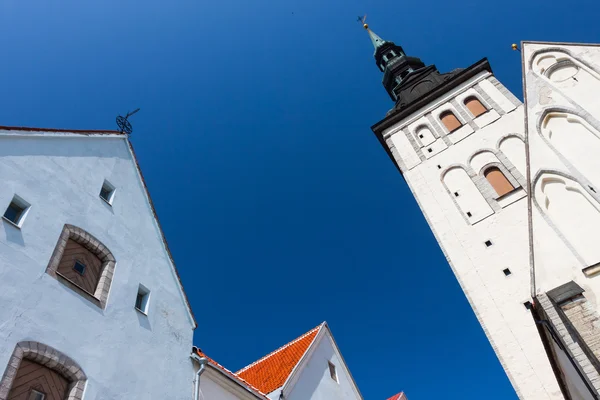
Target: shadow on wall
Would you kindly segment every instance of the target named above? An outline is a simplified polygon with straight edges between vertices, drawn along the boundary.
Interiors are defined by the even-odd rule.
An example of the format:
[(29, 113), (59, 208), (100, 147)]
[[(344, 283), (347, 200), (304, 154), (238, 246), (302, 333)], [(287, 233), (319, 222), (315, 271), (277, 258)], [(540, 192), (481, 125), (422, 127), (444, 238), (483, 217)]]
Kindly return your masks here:
[[(14, 243), (21, 246), (25, 245), (22, 233), (20, 229), (12, 225), (4, 220), (0, 220), (0, 225), (1, 223), (5, 232), (5, 237), (7, 241)], [(5, 212), (2, 209), (1, 212)]]

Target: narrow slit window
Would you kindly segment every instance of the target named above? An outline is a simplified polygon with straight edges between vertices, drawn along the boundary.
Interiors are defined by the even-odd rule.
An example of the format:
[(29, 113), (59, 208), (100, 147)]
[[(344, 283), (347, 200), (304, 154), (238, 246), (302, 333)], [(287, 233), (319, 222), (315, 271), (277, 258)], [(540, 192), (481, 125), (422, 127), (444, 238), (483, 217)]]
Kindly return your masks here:
[(20, 197), (15, 195), (3, 215), (3, 218), (18, 227), (21, 227), (28, 210), (30, 206), (30, 204), (26, 202)]
[(143, 285), (140, 284), (138, 288), (135, 304), (136, 309), (144, 314), (148, 314), (148, 309), (150, 294), (150, 290)]
[(333, 363), (329, 362), (328, 361), (330, 375), (333, 380), (337, 382), (338, 382), (338, 378), (337, 374), (336, 367)]
[(107, 181), (105, 180), (101, 188), (99, 196), (106, 202), (111, 205), (112, 205), (112, 201), (114, 196), (115, 191), (115, 187)]
[(450, 111), (446, 111), (440, 115), (440, 119), (448, 131), (450, 133), (451, 133), (457, 130), (462, 127), (462, 125), (458, 119), (454, 114), (454, 113)]
[(464, 104), (474, 117), (477, 117), (487, 112), (488, 111), (484, 105), (475, 97), (467, 97), (469, 98), (465, 99)]

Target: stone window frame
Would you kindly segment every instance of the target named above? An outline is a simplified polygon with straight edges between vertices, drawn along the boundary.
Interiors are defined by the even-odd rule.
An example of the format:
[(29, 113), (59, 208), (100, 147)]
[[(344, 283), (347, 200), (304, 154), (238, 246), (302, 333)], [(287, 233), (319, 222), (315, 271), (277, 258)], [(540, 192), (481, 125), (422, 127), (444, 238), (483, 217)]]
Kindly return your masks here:
[[(469, 120), (465, 118), (457, 107), (453, 104), (451, 99), (449, 101), (441, 105), (431, 112), (432, 116), (438, 123), (444, 135), (451, 135), (466, 125), (469, 125)], [(448, 112), (452, 112), (457, 119), (461, 123), (460, 127), (451, 132), (448, 130), (441, 120), (441, 115)]]
[[(536, 130), (538, 135), (566, 167), (569, 171), (579, 182), (582, 186), (595, 187), (595, 185), (573, 165), (569, 159), (558, 149), (553, 144), (544, 133), (545, 129), (544, 126), (547, 120), (554, 114), (567, 114), (579, 119), (590, 126), (597, 131), (600, 132), (600, 121), (597, 120), (586, 111), (577, 106), (578, 109), (556, 106), (552, 106), (544, 109), (536, 122)], [(595, 193), (591, 195), (600, 203), (600, 197)]]
[[(46, 273), (53, 277), (63, 284), (92, 302), (102, 309), (105, 309), (116, 265), (116, 261), (113, 255), (105, 245), (92, 235), (80, 228), (69, 224), (65, 224), (61, 233), (57, 244), (51, 257), (47, 268)], [(69, 238), (87, 249), (98, 257), (102, 263), (100, 277), (94, 293), (90, 293), (59, 273), (57, 270)]]
[[(547, 47), (533, 52), (529, 59), (529, 69), (536, 75), (541, 77), (553, 86), (555, 86), (553, 81), (549, 79), (546, 72), (560, 62), (568, 61), (579, 68), (583, 68), (586, 69), (593, 74), (600, 75), (600, 70), (586, 60), (577, 56), (573, 52), (568, 49), (560, 47)], [(548, 53), (561, 53), (565, 55), (561, 58), (556, 57), (557, 62), (549, 67), (542, 73), (536, 65), (536, 61)]]
[[(493, 190), (487, 179), (477, 174), (473, 168), (469, 165), (465, 165), (460, 163), (455, 163), (446, 167), (440, 174), (440, 180), (446, 192), (461, 215), (463, 219), (467, 224), (472, 226), (478, 223), (501, 210), (501, 208), (495, 200), (492, 200), (490, 196), (485, 194), (491, 189)], [(452, 191), (448, 187), (444, 179), (447, 173), (455, 169), (460, 169), (464, 170), (484, 199), (491, 208), (492, 212), (489, 216), (485, 217), (478, 221), (473, 222), (465, 215)], [(485, 186), (489, 184), (489, 189)]]
[[(493, 190), (496, 194), (491, 197), (496, 201), (510, 194), (517, 190), (522, 188), (521, 184), (518, 181), (510, 172), (504, 164), (500, 162), (491, 162), (486, 164), (480, 169), (479, 176), (483, 178)], [(505, 177), (509, 183), (513, 186), (512, 190), (502, 195), (497, 194), (496, 190), (488, 180), (485, 174), (490, 168), (497, 168)]]
[(35, 362), (59, 373), (70, 381), (68, 392), (67, 400), (82, 400), (87, 381), (87, 377), (82, 368), (72, 359), (63, 353), (45, 344), (34, 341), (23, 341), (17, 343), (5, 370), (0, 382), (0, 400), (7, 400), (11, 388), (22, 360), (25, 359)]
[(589, 278), (597, 275), (600, 271), (600, 262), (595, 264), (589, 265), (571, 243), (565, 236), (547, 213), (543, 206), (540, 204), (538, 196), (539, 190), (539, 185), (543, 177), (554, 175), (559, 178), (563, 178), (575, 182), (594, 200), (599, 203), (598, 194), (590, 190), (588, 186), (584, 185), (577, 177), (559, 170), (551, 169), (542, 169), (537, 172), (531, 183), (532, 203), (546, 222), (558, 237), (572, 253), (581, 265), (583, 274)]

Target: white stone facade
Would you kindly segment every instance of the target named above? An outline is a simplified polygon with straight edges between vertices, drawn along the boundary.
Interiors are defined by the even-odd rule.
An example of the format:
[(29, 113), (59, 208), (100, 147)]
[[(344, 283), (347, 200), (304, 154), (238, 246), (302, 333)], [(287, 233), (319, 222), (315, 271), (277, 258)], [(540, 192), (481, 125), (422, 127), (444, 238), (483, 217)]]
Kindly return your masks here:
[[(596, 239), (597, 225), (600, 221), (600, 113), (600, 47), (591, 45), (525, 42), (522, 47), (526, 108), (526, 122), (529, 147), (531, 236), (533, 251), (531, 265), (534, 278), (532, 288), (543, 309), (542, 314), (550, 321), (554, 331), (550, 341), (555, 348), (551, 356), (556, 359), (571, 397), (586, 399), (598, 398), (600, 379), (598, 357), (600, 353), (599, 294), (600, 248)], [(571, 293), (562, 293), (569, 284)]]
[[(530, 311), (523, 304), (530, 300), (530, 285), (525, 136), (523, 122), (524, 106), (497, 81), (490, 72), (484, 71), (444, 94), (383, 132), (383, 138), (424, 214), (467, 297), (520, 398), (530, 400), (563, 399)], [(491, 166), (497, 167), (515, 189), (500, 198), (484, 176), (484, 171)], [(463, 125), (450, 134), (440, 122), (440, 113), (447, 110), (453, 111)], [(463, 101), (474, 95), (489, 111), (477, 117), (471, 114)], [(415, 135), (421, 126), (426, 126), (424, 138)]]
[[(1, 129), (0, 134), (0, 207), (2, 214), (16, 196), (29, 206), (17, 227), (6, 219), (0, 220), (0, 373), (4, 372), (3, 382), (18, 368), (19, 354), (61, 371), (74, 380), (68, 399), (102, 400), (119, 399), (191, 399), (193, 387), (193, 369), (190, 353), (195, 323), (162, 236), (127, 138), (116, 133), (90, 134)], [(104, 303), (100, 302), (103, 289), (98, 294), (98, 301), (77, 291), (48, 273), (49, 263), (66, 225), (75, 226), (88, 233), (81, 240), (92, 244), (97, 238), (115, 258), (114, 271), (101, 279), (113, 279), (106, 288)], [(151, 291), (145, 315), (134, 308), (140, 284)], [(116, 188), (110, 205), (98, 196), (105, 179)], [(6, 398), (6, 390), (0, 386), (0, 398)]]

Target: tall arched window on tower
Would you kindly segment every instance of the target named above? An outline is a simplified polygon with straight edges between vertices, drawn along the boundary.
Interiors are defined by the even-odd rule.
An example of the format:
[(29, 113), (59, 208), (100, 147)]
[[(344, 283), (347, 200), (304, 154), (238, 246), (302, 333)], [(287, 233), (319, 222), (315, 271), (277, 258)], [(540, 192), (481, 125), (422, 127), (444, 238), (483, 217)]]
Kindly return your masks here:
[(494, 189), (499, 197), (511, 192), (515, 189), (514, 187), (498, 167), (493, 166), (488, 168), (484, 171), (484, 175), (490, 184)]
[(450, 134), (451, 133), (455, 131), (461, 127), (462, 125), (458, 119), (454, 114), (452, 111), (445, 111), (440, 115), (440, 119)]
[(473, 96), (466, 98), (464, 102), (465, 105), (474, 117), (477, 117), (487, 112), (488, 111), (484, 105), (477, 98)]

